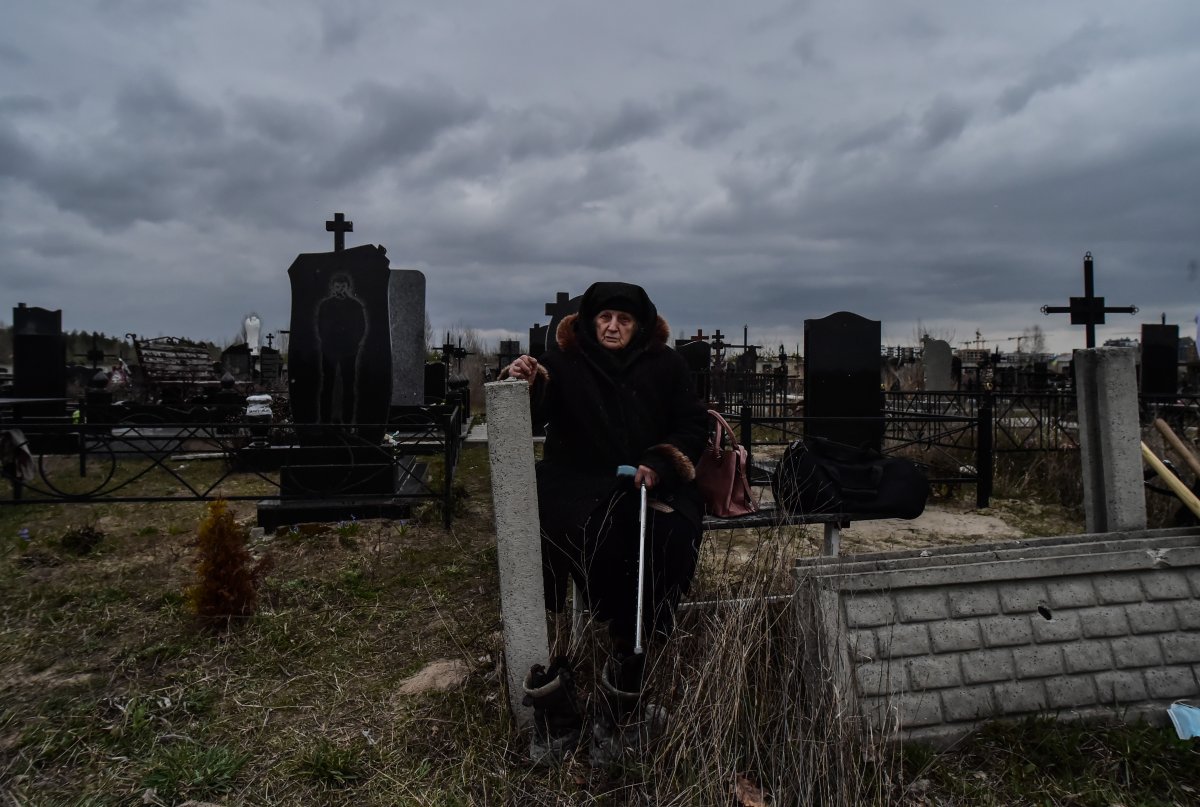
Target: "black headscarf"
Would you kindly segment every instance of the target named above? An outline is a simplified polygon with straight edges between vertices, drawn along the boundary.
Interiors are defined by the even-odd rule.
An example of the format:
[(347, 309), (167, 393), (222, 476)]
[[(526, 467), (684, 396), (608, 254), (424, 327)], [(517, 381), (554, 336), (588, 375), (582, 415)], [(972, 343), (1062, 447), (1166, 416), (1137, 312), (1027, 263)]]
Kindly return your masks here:
[[(624, 282), (594, 282), (581, 297), (578, 319), (574, 325), (586, 351), (607, 369), (621, 371), (644, 349), (653, 334), (658, 318), (657, 309), (642, 287)], [(637, 330), (626, 347), (614, 351), (602, 346), (596, 338), (594, 318), (603, 310), (621, 311), (631, 314), (637, 322)]]

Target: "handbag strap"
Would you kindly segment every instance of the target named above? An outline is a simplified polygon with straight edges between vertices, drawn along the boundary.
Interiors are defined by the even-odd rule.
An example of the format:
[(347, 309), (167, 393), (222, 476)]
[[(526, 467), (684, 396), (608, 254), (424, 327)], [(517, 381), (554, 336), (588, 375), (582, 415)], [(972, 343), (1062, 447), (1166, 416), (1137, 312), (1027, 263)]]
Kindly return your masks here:
[(716, 428), (714, 444), (718, 451), (722, 450), (724, 443), (724, 436), (728, 435), (731, 444), (731, 448), (736, 450), (739, 446), (733, 430), (720, 413), (710, 408), (707, 413), (716, 421)]

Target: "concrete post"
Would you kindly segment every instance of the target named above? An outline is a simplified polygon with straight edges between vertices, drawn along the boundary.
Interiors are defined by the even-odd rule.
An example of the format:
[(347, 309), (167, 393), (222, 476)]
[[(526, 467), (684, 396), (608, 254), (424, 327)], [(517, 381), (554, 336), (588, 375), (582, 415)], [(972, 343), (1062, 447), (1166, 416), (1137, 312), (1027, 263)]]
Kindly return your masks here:
[(510, 708), (520, 726), (532, 722), (532, 709), (521, 705), (523, 677), (534, 663), (547, 664), (549, 651), (542, 574), (540, 535), (528, 384), (520, 381), (499, 381), (485, 384), (489, 455), (497, 545), (505, 662)]
[(1073, 351), (1084, 493), (1084, 503), (1087, 532), (1094, 533), (1145, 529), (1147, 522), (1140, 444), (1140, 429), (1134, 348), (1103, 347)]

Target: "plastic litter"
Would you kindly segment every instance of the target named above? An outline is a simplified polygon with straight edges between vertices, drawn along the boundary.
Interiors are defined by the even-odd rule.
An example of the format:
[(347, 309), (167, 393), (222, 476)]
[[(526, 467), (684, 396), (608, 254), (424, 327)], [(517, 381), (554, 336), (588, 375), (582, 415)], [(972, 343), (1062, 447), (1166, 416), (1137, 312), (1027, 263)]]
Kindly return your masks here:
[(1180, 700), (1168, 707), (1168, 714), (1179, 738), (1183, 741), (1200, 735), (1200, 708), (1185, 703)]

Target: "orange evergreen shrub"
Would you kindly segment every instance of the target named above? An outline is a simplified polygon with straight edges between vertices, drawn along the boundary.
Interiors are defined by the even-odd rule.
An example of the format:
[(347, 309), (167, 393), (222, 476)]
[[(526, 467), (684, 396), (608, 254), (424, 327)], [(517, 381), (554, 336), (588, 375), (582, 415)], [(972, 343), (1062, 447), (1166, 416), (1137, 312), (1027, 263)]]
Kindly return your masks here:
[(256, 611), (258, 586), (269, 567), (269, 556), (255, 563), (246, 546), (248, 535), (244, 528), (238, 526), (225, 501), (217, 500), (208, 504), (207, 515), (199, 526), (197, 569), (197, 582), (187, 590), (187, 600), (190, 608), (204, 623), (214, 626), (226, 625), (233, 618), (250, 616)]

